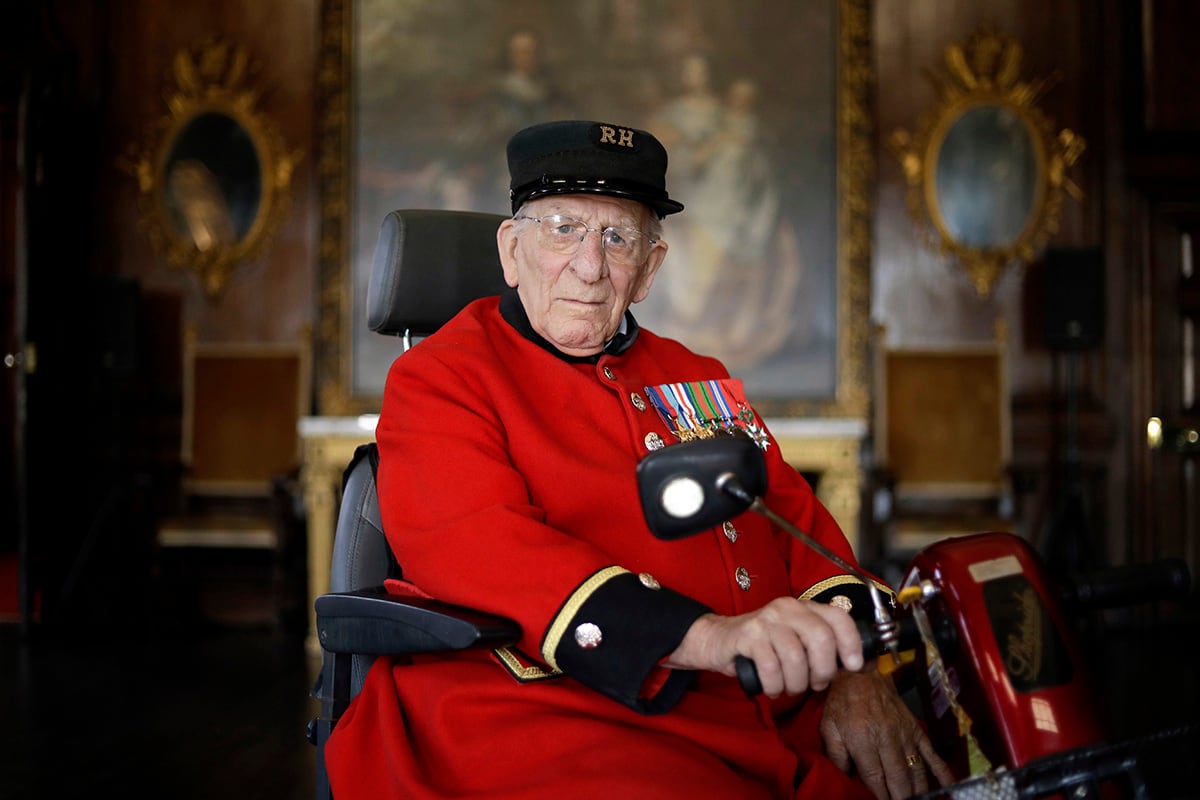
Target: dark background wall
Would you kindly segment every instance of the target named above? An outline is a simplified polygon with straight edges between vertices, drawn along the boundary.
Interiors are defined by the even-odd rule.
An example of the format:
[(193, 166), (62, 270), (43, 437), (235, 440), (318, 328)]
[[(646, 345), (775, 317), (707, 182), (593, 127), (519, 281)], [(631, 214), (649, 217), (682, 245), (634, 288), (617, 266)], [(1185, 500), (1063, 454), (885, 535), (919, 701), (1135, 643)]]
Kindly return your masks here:
[[(201, 342), (294, 342), (306, 336), (313, 322), (317, 224), (313, 151), (315, 60), (318, 13), (316, 2), (241, 3), (65, 2), (10, 3), (4, 13), (3, 110), (5, 353), (16, 352), (27, 340), (37, 368), (23, 376), (25, 396), (18, 401), (17, 370), (4, 370), (5, 508), (0, 547), (8, 555), (16, 549), (20, 515), (29, 518), (31, 561), (42, 609), (51, 616), (57, 604), (104, 608), (126, 582), (124, 572), (144, 565), (155, 518), (178, 492), (183, 330), (192, 329)], [(142, 226), (138, 183), (126, 166), (156, 124), (166, 118), (174, 55), (216, 36), (242, 44), (254, 59), (258, 109), (299, 157), (292, 179), (288, 210), (262, 257), (235, 269), (220, 297), (208, 298), (193, 273), (166, 265)], [(18, 446), (27, 456), (25, 465), (9, 466)], [(24, 433), (14, 433), (19, 410), (27, 418)]]
[[(323, 0), (192, 0), (188, 2), (48, 0), (7, 5), (0, 96), (4, 314), (28, 297), (28, 339), (38, 341), (38, 370), (28, 376), (29, 495), (40, 506), (33, 537), (40, 562), (56, 565), (45, 579), (50, 600), (66, 581), (104, 574), (116, 526), (130, 549), (129, 518), (151, 524), (177, 445), (179, 330), (188, 325), (205, 341), (290, 341), (317, 327), (319, 247), (317, 76)], [(1173, 534), (1160, 534), (1154, 465), (1145, 451), (1143, 425), (1153, 403), (1154, 307), (1168, 291), (1155, 288), (1153, 266), (1157, 209), (1166, 201), (1190, 207), (1200, 200), (1200, 76), (1190, 44), (1200, 18), (1189, 0), (877, 0), (871, 3), (877, 183), (873, 190), (872, 316), (895, 342), (979, 340), (990, 336), (995, 318), (1009, 323), (1015, 459), (1031, 476), (1023, 524), (1036, 535), (1052, 517), (1063, 441), (1064, 360), (1042, 338), (1043, 264), (1006, 271), (989, 297), (978, 297), (959, 270), (921, 244), (904, 204), (905, 180), (884, 139), (896, 128), (911, 129), (937, 99), (928, 73), (941, 65), (943, 49), (987, 25), (1021, 43), (1027, 74), (1061, 76), (1038, 105), (1057, 124), (1085, 137), (1088, 150), (1071, 174), (1084, 196), (1066, 201), (1054, 245), (1102, 249), (1103, 340), (1078, 356), (1082, 448), (1098, 558), (1111, 561), (1178, 555), (1196, 560), (1195, 519)], [(223, 295), (206, 298), (192, 274), (167, 267), (140, 227), (136, 182), (118, 163), (164, 112), (163, 95), (175, 53), (213, 35), (243, 43), (260, 63), (261, 108), (301, 157), (292, 178), (289, 210), (264, 257), (235, 271)], [(2, 548), (13, 550), (23, 475), (6, 466)], [(12, 370), (5, 370), (5, 419), (18, 417)], [(48, 497), (58, 501), (52, 525), (41, 514)], [(7, 425), (3, 444), (13, 453), (19, 436)], [(5, 353), (20, 345), (7, 324)]]

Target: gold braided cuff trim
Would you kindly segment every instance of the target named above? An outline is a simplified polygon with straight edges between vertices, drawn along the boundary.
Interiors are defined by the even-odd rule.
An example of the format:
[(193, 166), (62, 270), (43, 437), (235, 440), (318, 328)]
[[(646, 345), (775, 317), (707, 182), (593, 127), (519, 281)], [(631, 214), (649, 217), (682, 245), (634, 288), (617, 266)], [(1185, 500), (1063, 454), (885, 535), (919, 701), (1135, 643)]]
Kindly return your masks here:
[(542, 648), (542, 658), (555, 672), (560, 671), (555, 658), (555, 653), (564, 635), (581, 607), (600, 586), (612, 579), (630, 571), (617, 566), (610, 566), (595, 573), (576, 589), (567, 600), (562, 609), (552, 622), (543, 641)]
[[(799, 595), (797, 599), (810, 599), (830, 589), (840, 586), (851, 584), (865, 586), (864, 582), (856, 576), (848, 575), (839, 575), (822, 580)], [(875, 586), (891, 598), (894, 606), (895, 593), (890, 587), (877, 581), (871, 581)]]
[(493, 653), (509, 673), (521, 683), (544, 680), (561, 676), (563, 672), (556, 670), (549, 672), (534, 664), (524, 663), (518, 655), (509, 648), (505, 647), (493, 650)]

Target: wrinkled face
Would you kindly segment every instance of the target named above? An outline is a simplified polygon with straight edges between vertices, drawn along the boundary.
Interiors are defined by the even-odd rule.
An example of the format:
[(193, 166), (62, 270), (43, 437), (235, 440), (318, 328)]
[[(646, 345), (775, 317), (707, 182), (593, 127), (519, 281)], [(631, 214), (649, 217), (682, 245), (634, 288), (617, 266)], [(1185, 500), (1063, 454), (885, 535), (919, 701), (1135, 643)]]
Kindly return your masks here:
[[(640, 264), (628, 265), (615, 264), (605, 254), (599, 233), (588, 232), (573, 255), (553, 253), (539, 244), (538, 222), (511, 218), (500, 225), (497, 236), (502, 267), (507, 284), (516, 288), (534, 330), (564, 353), (575, 356), (598, 354), (618, 329), (627, 307), (646, 298), (655, 274), (667, 251), (666, 242), (659, 241)], [(576, 195), (551, 195), (526, 203), (522, 215), (540, 217), (558, 213), (584, 222), (590, 228), (620, 227), (648, 231), (654, 218), (652, 210), (637, 201), (604, 196)]]

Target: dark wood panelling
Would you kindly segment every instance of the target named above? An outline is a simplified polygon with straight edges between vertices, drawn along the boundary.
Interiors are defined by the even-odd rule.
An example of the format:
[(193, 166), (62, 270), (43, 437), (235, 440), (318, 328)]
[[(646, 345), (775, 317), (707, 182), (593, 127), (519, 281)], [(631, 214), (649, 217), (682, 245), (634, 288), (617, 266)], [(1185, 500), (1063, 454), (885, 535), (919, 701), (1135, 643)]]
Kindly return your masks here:
[[(979, 2), (880, 0), (873, 5), (880, 147), (872, 314), (900, 339), (986, 338), (983, 328), (996, 317), (1010, 321), (1014, 415), (1014, 458), (1036, 477), (1027, 519), (1029, 533), (1038, 536), (1053, 513), (1066, 431), (1065, 400), (1070, 385), (1079, 387), (1079, 431), (1100, 560), (1122, 560), (1135, 551), (1143, 559), (1157, 554), (1134, 544), (1148, 499), (1133, 476), (1144, 473), (1144, 423), (1150, 388), (1138, 382), (1153, 373), (1154, 350), (1149, 339), (1147, 264), (1151, 244), (1150, 211), (1162, 199), (1194, 200), (1200, 181), (1200, 66), (1193, 43), (1200, 20), (1200, 6), (1188, 0), (1044, 0), (983, 0)], [(1102, 344), (1077, 356), (1073, 369), (1039, 337), (1040, 263), (1005, 277), (987, 301), (969, 296), (958, 273), (921, 246), (905, 209), (903, 176), (882, 142), (895, 127), (910, 128), (935, 99), (924, 73), (940, 66), (943, 48), (985, 25), (1018, 40), (1025, 51), (1024, 70), (1033, 75), (1058, 74), (1060, 80), (1038, 103), (1059, 127), (1071, 128), (1087, 140), (1087, 151), (1070, 175), (1084, 190), (1082, 201), (1067, 200), (1053, 246), (1097, 246), (1104, 254), (1105, 335)]]
[[(105, 211), (121, 273), (138, 278), (147, 287), (178, 292), (184, 301), (185, 324), (194, 324), (202, 340), (243, 341), (298, 341), (313, 321), (316, 202), (313, 193), (313, 105), (317, 13), (315, 0), (290, 0), (244, 3), (233, 0), (167, 4), (148, 0), (122, 2), (120, 18), (108, 35), (107, 59), (111, 72), (106, 127), (110, 133), (106, 180), (102, 186)], [(136, 181), (116, 167), (118, 158), (143, 140), (154, 122), (168, 113), (163, 93), (172, 86), (171, 64), (176, 53), (217, 35), (245, 46), (255, 62), (260, 111), (279, 129), (288, 150), (300, 153), (300, 161), (292, 177), (289, 211), (264, 258), (237, 268), (221, 298), (207, 301), (193, 275), (168, 268), (152, 249), (138, 222)]]
[[(924, 245), (904, 203), (905, 181), (895, 157), (883, 144), (895, 129), (914, 130), (922, 115), (937, 107), (935, 76), (945, 75), (944, 48), (964, 42), (983, 27), (1017, 40), (1023, 50), (1022, 78), (1047, 77), (1054, 82), (1037, 103), (1056, 129), (1069, 128), (1085, 138), (1089, 147), (1069, 176), (1085, 191), (1084, 201), (1065, 199), (1059, 229), (1049, 243), (1060, 246), (1096, 244), (1101, 226), (1105, 136), (1101, 106), (1096, 105), (1101, 57), (1095, 50), (1096, 24), (1075, 0), (1010, 0), (901, 2), (882, 0), (874, 4), (873, 29), (878, 88), (879, 178), (873, 272), (873, 317), (887, 326), (894, 343), (936, 341), (955, 342), (988, 340), (996, 319), (1006, 322), (1010, 335), (1010, 383), (1013, 395), (1014, 464), (1026, 479), (1023, 528), (1035, 539), (1053, 516), (1055, 486), (1059, 481), (1062, 436), (1065, 429), (1063, 366), (1035, 333), (1041, 327), (1036, 305), (1038, 262), (1025, 269), (1009, 268), (987, 298), (977, 296), (960, 267), (934, 254)], [(1084, 394), (1091, 398), (1103, 396), (1103, 359), (1088, 352), (1083, 357)], [(1112, 434), (1092, 432), (1103, 441)]]
[(1196, 35), (1200, 27), (1200, 5), (1192, 0), (1143, 0), (1140, 70), (1143, 124), (1146, 132), (1168, 134), (1200, 134), (1200, 61), (1196, 53)]
[[(316, 245), (312, 169), (315, 0), (282, 0), (250, 4), (227, 0), (162, 4), (153, 0), (44, 0), (5, 7), (3, 50), (4, 187), (6, 230), (17, 224), (10, 207), (17, 183), (29, 179), (24, 211), (29, 235), (18, 255), (29, 263), (28, 300), (30, 336), (38, 347), (38, 371), (29, 377), (29, 506), (56, 508), (53, 518), (38, 514), (33, 520), (33, 560), (49, 617), (80, 597), (97, 608), (117, 599), (122, 575), (141, 569), (140, 552), (158, 492), (170, 489), (179, 452), (177, 380), (169, 358), (140, 358), (153, 350), (137, 338), (154, 337), (156, 345), (179, 347), (181, 325), (194, 325), (202, 340), (265, 342), (304, 340), (311, 329)], [(245, 45), (259, 62), (259, 107), (302, 158), (292, 177), (291, 209), (263, 259), (239, 268), (225, 296), (207, 301), (194, 276), (166, 267), (139, 226), (137, 181), (119, 163), (167, 111), (164, 95), (175, 53), (217, 35)], [(61, 504), (63, 455), (69, 452), (74, 475), (87, 477), (70, 483), (72, 502)], [(12, 138), (19, 99), (27, 116), (18, 131), (27, 141)], [(17, 236), (3, 236), (3, 243), (17, 245)], [(14, 402), (6, 382), (5, 402)]]

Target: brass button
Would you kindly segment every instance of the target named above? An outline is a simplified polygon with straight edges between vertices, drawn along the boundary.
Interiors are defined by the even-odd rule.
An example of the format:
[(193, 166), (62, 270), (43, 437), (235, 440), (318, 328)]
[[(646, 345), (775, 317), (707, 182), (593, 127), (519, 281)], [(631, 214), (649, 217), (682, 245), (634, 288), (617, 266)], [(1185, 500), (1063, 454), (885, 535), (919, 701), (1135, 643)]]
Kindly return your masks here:
[(663, 441), (659, 434), (655, 432), (651, 432), (645, 435), (644, 441), (646, 448), (651, 451), (661, 449), (664, 445)]
[(829, 600), (829, 605), (842, 609), (847, 612), (851, 612), (853, 608), (853, 604), (850, 598), (844, 595), (838, 595)]
[(643, 412), (646, 410), (646, 403), (637, 391), (630, 394), (632, 404), (638, 411)]
[(602, 639), (602, 633), (599, 627), (593, 623), (581, 623), (575, 630), (574, 637), (577, 644), (584, 649), (593, 649), (601, 643)]
[(644, 572), (639, 574), (639, 580), (644, 587), (653, 590), (657, 590), (661, 588), (661, 585), (657, 579), (649, 573)]
[(727, 539), (732, 543), (737, 541), (738, 536), (738, 532), (731, 522), (727, 521), (723, 524), (723, 532)]
[(606, 378), (613, 381), (615, 377), (613, 372), (610, 367), (606, 366), (603, 369), (603, 373)]
[(751, 577), (747, 569), (743, 567), (738, 567), (735, 572), (735, 580), (738, 586), (744, 591), (748, 591), (751, 587)]

